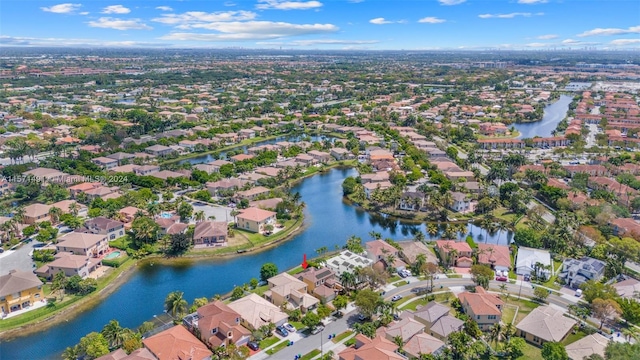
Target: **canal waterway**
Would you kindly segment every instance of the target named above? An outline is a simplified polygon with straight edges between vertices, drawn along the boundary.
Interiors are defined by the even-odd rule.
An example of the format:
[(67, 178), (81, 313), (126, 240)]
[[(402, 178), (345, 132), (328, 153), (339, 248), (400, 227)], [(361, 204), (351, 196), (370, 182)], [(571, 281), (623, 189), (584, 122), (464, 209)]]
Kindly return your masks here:
[(553, 131), (555, 130), (557, 126), (567, 115), (571, 101), (573, 100), (573, 97), (568, 95), (561, 95), (559, 99), (553, 103), (548, 105), (544, 109), (542, 120), (528, 123), (520, 123), (512, 125), (520, 132), (519, 138), (532, 138), (536, 136), (543, 137), (551, 136)]
[[(231, 291), (234, 286), (246, 283), (252, 278), (259, 278), (259, 270), (262, 264), (273, 261), (281, 271), (301, 264), (304, 253), (313, 258), (319, 248), (325, 246), (330, 250), (342, 246), (351, 235), (360, 236), (364, 242), (369, 240), (369, 231), (381, 232), (383, 238), (398, 240), (412, 239), (415, 231), (420, 230), (429, 238), (440, 238), (427, 234), (425, 224), (410, 224), (366, 212), (343, 201), (341, 184), (347, 176), (357, 176), (356, 170), (349, 168), (334, 168), (327, 172), (305, 179), (291, 190), (299, 192), (306, 205), (305, 229), (288, 242), (266, 251), (225, 259), (198, 261), (185, 265), (149, 265), (141, 268), (125, 283), (95, 307), (63, 323), (38, 333), (4, 342), (0, 347), (0, 359), (58, 359), (64, 349), (77, 343), (81, 337), (92, 331), (99, 331), (110, 319), (117, 319), (123, 327), (135, 328), (163, 312), (163, 302), (167, 294), (176, 290), (183, 291), (190, 304), (196, 297), (209, 297)], [(508, 244), (512, 237), (511, 233), (505, 232), (488, 235), (485, 240), (486, 231), (468, 223), (467, 230), (479, 242)]]

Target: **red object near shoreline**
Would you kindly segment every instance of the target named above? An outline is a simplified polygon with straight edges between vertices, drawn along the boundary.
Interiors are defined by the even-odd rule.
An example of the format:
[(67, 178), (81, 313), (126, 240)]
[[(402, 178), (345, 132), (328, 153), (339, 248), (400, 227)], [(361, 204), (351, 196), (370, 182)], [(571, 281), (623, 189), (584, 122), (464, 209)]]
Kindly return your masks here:
[(307, 269), (308, 265), (306, 258), (306, 254), (303, 254), (303, 261), (301, 265), (303, 269)]

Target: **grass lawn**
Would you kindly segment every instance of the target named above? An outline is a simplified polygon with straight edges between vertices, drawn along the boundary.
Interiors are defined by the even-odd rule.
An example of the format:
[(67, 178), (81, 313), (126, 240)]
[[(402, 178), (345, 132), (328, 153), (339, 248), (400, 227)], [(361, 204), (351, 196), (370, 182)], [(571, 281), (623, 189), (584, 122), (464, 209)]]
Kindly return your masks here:
[(289, 345), (289, 340), (287, 339), (285, 339), (270, 349), (265, 351), (267, 354), (272, 355), (276, 353)]
[(575, 333), (570, 333), (562, 342), (563, 345), (568, 345), (583, 338), (588, 335), (584, 332), (579, 330), (574, 334)]
[(338, 335), (334, 338), (333, 337), (332, 342), (337, 343), (352, 335), (354, 331), (348, 330)]
[(261, 234), (247, 231), (240, 229), (235, 229), (236, 235), (245, 237), (249, 241), (253, 247), (261, 245), (270, 242), (282, 239), (292, 232), (302, 220), (303, 219), (300, 218), (288, 220), (283, 223), (284, 229), (276, 233), (269, 236), (265, 236)]
[(279, 340), (280, 339), (275, 336), (270, 336), (272, 337), (269, 337), (260, 341), (259, 345), (260, 349), (264, 349), (278, 342)]
[(408, 284), (409, 283), (405, 280), (401, 281), (400, 281), (394, 284), (392, 284), (396, 287), (400, 287)]
[(447, 274), (446, 276), (449, 278), (462, 278), (462, 275), (460, 274)]
[[(505, 303), (509, 305), (513, 305), (518, 307), (518, 310), (514, 324), (515, 325), (517, 324), (533, 310), (539, 306), (539, 304), (531, 301), (525, 300), (520, 300), (509, 298), (510, 299), (505, 299)], [(509, 306), (505, 306), (506, 309)]]
[(429, 302), (426, 297), (424, 297), (417, 300), (411, 301), (413, 302), (408, 303), (404, 306), (398, 307), (404, 310), (410, 310), (414, 311), (416, 310), (418, 306), (423, 306), (427, 304)]
[(516, 314), (516, 307), (511, 305), (505, 305), (502, 310), (502, 320), (505, 324), (512, 323), (514, 318)]
[(265, 291), (267, 291), (269, 287), (268, 285), (263, 285), (265, 286), (260, 286), (250, 291), (262, 297)]
[(541, 349), (532, 345), (528, 343), (525, 343), (525, 346), (523, 350), (523, 355), (516, 360), (527, 360), (538, 359), (542, 359), (541, 353)]
[(310, 352), (304, 355), (299, 359), (301, 360), (310, 360), (319, 355), (321, 351), (319, 349), (315, 349)]
[(306, 328), (306, 327), (303, 323), (294, 321), (289, 321), (290, 324), (296, 328), (297, 331), (302, 330)]
[(493, 216), (502, 220), (510, 224), (515, 220), (517, 216), (512, 212), (507, 209), (501, 207), (496, 209), (493, 212)]
[(404, 303), (415, 297), (415, 295), (413, 294), (411, 294), (405, 297), (404, 297), (396, 302), (396, 306), (399, 307)]
[(387, 280), (387, 283), (393, 283), (393, 282), (401, 280), (401, 278), (397, 275), (395, 275), (391, 277)]
[(291, 275), (295, 275), (305, 270), (300, 266), (298, 266), (289, 271), (287, 272)]

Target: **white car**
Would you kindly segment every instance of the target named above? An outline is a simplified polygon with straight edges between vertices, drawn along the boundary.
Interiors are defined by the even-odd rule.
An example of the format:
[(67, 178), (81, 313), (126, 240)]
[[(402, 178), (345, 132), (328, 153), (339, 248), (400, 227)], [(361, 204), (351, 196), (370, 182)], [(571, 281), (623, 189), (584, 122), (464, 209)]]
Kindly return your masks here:
[(283, 326), (289, 333), (294, 333), (296, 332), (296, 328), (292, 325), (289, 323), (284, 323)]

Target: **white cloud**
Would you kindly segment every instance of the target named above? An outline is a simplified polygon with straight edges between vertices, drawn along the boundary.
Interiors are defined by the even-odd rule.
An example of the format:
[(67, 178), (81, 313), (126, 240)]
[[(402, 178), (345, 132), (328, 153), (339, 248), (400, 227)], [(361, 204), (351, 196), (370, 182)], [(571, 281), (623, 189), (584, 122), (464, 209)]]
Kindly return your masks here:
[(554, 34), (548, 34), (546, 35), (542, 35), (537, 37), (537, 39), (546, 40), (554, 39), (558, 37), (558, 35)]
[(122, 5), (113, 5), (103, 8), (102, 13), (105, 14), (127, 14), (131, 12), (132, 11), (128, 8), (127, 8)]
[(540, 13), (518, 12), (513, 12), (515, 13), (499, 14), (481, 14), (480, 13), (479, 18), (485, 19), (492, 18), (497, 18), (508, 19), (518, 17), (523, 17), (540, 16), (544, 15), (544, 13)]
[(438, 0), (441, 5), (442, 5), (448, 6), (461, 4), (467, 1), (465, 0)]
[(535, 4), (546, 3), (549, 1), (547, 0), (518, 0), (518, 3), (523, 4)]
[(640, 44), (640, 39), (615, 39), (617, 40), (612, 40), (610, 43), (610, 45), (619, 46), (625, 46), (635, 44)]
[(597, 36), (610, 36), (614, 35), (633, 34), (640, 34), (640, 25), (632, 27), (626, 29), (616, 28), (596, 28), (592, 30), (587, 31), (577, 35), (578, 37)]
[(385, 18), (381, 17), (377, 18), (376, 18), (369, 20), (369, 23), (378, 25), (389, 24), (393, 23), (393, 21), (385, 20)]
[(61, 4), (59, 4), (48, 7), (41, 7), (41, 10), (48, 12), (62, 14), (66, 14), (74, 12), (82, 6), (81, 4), (65, 3)]
[(172, 10), (174, 9), (169, 6), (157, 6), (155, 9), (167, 12), (169, 12), (174, 11)]
[(90, 13), (86, 11), (84, 12), (80, 12), (79, 15), (84, 15), (85, 16), (90, 14)]
[(553, 46), (553, 44), (543, 43), (529, 43), (524, 45), (526, 47), (534, 48), (549, 47)]
[(102, 28), (106, 28), (118, 30), (149, 30), (153, 29), (153, 28), (145, 24), (139, 19), (123, 19), (107, 17), (102, 17), (97, 20), (89, 21), (88, 24), (91, 27)]
[(318, 8), (324, 6), (321, 2), (313, 0), (311, 1), (299, 1), (277, 0), (258, 0), (258, 4), (256, 6), (257, 9), (265, 10), (269, 9), (286, 10), (305, 10)]
[(71, 46), (89, 46), (94, 47), (98, 46), (103, 47), (166, 47), (171, 45), (167, 43), (147, 42), (127, 41), (105, 41), (101, 39), (48, 38), (19, 37), (7, 36), (0, 36), (0, 46), (52, 46), (56, 47)]
[(191, 28), (204, 23), (252, 20), (256, 18), (257, 14), (250, 11), (224, 11), (208, 13), (196, 11), (193, 11), (180, 14), (162, 14), (160, 17), (152, 19), (152, 21), (170, 25), (177, 25), (178, 28), (185, 29)]
[(249, 21), (245, 22), (227, 22), (205, 23), (198, 24), (191, 26), (193, 27), (217, 31), (219, 33), (198, 33), (176, 32), (160, 37), (164, 40), (195, 41), (239, 41), (258, 40), (275, 39), (292, 36), (329, 33), (334, 32), (340, 29), (332, 24), (294, 24), (283, 22), (259, 21)]
[(227, 1), (223, 3), (224, 6), (231, 7), (236, 6), (237, 4), (231, 1)]
[(426, 17), (419, 20), (417, 21), (420, 23), (424, 23), (435, 24), (442, 23), (446, 22), (446, 20), (435, 17)]

